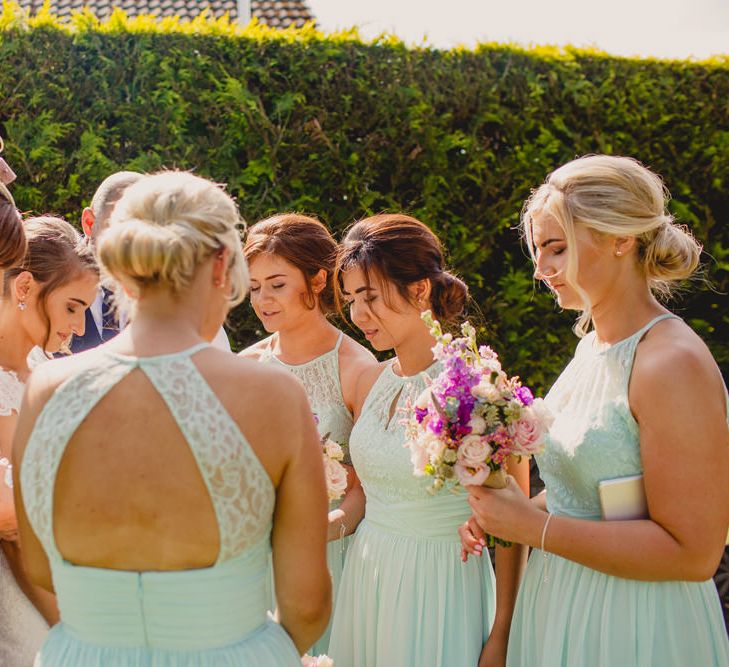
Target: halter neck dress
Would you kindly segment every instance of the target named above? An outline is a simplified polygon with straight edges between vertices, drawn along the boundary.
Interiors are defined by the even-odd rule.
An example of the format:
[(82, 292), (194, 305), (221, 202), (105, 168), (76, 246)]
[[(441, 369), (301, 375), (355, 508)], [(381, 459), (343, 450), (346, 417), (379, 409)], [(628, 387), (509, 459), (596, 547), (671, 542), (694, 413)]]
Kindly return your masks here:
[[(21, 472), (22, 495), (28, 517), (48, 556), (62, 621), (51, 629), (36, 662), (41, 667), (193, 667), (254, 665), (264, 667), (301, 666), (298, 652), (285, 630), (268, 616), (270, 593), (268, 564), (275, 490), (264, 467), (193, 361), (194, 354), (209, 346), (205, 342), (179, 353), (148, 357), (130, 357), (99, 350), (99, 359), (61, 384), (40, 412), (25, 450)], [(76, 565), (64, 559), (56, 545), (54, 534), (54, 481), (67, 444), (79, 425), (112, 388), (136, 368), (145, 374), (165, 402), (194, 455), (214, 506), (220, 535), (220, 552), (212, 567), (180, 571), (121, 571)]]
[[(340, 332), (335, 345), (331, 350), (305, 363), (294, 365), (283, 362), (273, 352), (274, 334), (259, 358), (259, 362), (279, 365), (294, 374), (303, 385), (317, 419), (317, 427), (321, 437), (329, 433), (329, 438), (341, 445), (344, 453), (344, 463), (351, 465), (351, 459), (349, 451), (349, 439), (353, 424), (353, 418), (344, 400), (340, 377), (339, 352), (345, 335)], [(330, 541), (327, 546), (327, 562), (332, 576), (333, 598), (335, 600), (351, 535), (340, 540)], [(323, 635), (314, 645), (311, 650), (312, 655), (327, 654), (331, 629), (331, 620)], [(341, 499), (330, 502), (330, 510), (339, 506)]]
[[(489, 557), (471, 559), (461, 563), (458, 527), (472, 515), (465, 491), (450, 493), (445, 489), (433, 496), (426, 491), (430, 480), (414, 476), (402, 421), (408, 407), (425, 387), (425, 372), (414, 376), (398, 376), (388, 362), (371, 389), (349, 439), (352, 460), (366, 494), (366, 513), (350, 546), (337, 599), (329, 655), (339, 667), (475, 667), (493, 621), (495, 609), (494, 575)], [(434, 377), (441, 370), (438, 362), (425, 371)]]
[[(533, 550), (520, 589), (512, 623), (507, 656), (508, 667), (556, 667), (661, 667), (676, 666), (729, 667), (729, 645), (716, 589), (712, 581), (640, 581), (611, 576), (563, 558)], [(597, 521), (602, 520), (597, 485), (602, 480), (642, 474), (638, 425), (629, 409), (628, 388), (638, 343), (655, 324), (674, 315), (660, 315), (629, 337), (610, 346), (598, 346), (594, 330), (580, 341), (574, 357), (545, 398), (556, 417), (543, 454), (536, 458), (546, 487), (548, 511), (559, 515)]]

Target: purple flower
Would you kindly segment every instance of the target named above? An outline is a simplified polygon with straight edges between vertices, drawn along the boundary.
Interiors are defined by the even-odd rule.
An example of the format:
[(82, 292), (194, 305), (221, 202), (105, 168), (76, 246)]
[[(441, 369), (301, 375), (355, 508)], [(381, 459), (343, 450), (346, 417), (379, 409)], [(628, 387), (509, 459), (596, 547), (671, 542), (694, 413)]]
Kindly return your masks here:
[(418, 423), (421, 423), (428, 414), (428, 409), (426, 408), (419, 408), (415, 407), (414, 412)]
[(436, 435), (439, 436), (443, 433), (444, 424), (441, 418), (437, 417), (438, 418), (431, 419), (428, 423), (428, 427), (431, 432)]
[(525, 406), (529, 406), (534, 402), (534, 398), (532, 393), (530, 389), (526, 386), (522, 386), (517, 388), (514, 392), (516, 398)]

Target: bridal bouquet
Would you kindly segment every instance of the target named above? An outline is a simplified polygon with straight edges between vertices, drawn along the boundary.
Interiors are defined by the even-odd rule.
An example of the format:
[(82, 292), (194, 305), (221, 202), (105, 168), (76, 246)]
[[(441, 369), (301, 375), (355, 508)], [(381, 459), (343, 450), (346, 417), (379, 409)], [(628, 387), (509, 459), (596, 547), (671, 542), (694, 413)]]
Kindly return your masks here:
[(475, 328), (467, 322), (462, 327), (462, 338), (443, 333), (440, 323), (427, 310), (422, 316), (437, 343), (433, 350), (435, 359), (442, 362), (442, 370), (409, 408), (405, 423), (415, 476), (433, 476), (433, 484), (427, 489), (434, 494), (450, 481), (464, 485), (480, 485), (502, 489), (506, 484), (505, 462), (509, 456), (530, 456), (542, 452), (547, 431), (554, 419), (542, 399), (534, 398), (529, 388), (521, 384), (518, 377), (508, 377), (501, 367), (497, 354), (487, 346), (477, 346)]

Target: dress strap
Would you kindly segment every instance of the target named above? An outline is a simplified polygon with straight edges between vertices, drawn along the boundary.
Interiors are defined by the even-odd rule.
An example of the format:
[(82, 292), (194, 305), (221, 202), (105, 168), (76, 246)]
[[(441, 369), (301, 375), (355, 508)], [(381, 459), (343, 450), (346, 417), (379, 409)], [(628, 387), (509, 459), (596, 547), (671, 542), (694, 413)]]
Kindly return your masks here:
[(344, 333), (340, 330), (339, 335), (337, 341), (334, 348), (333, 347), (333, 352), (334, 352), (338, 353), (344, 338)]
[(628, 344), (618, 349), (618, 351), (624, 372), (624, 378), (623, 382), (625, 391), (627, 391), (629, 385), (638, 345), (649, 330), (653, 328), (658, 323), (667, 319), (681, 319), (672, 313), (665, 313), (654, 318), (627, 339)]

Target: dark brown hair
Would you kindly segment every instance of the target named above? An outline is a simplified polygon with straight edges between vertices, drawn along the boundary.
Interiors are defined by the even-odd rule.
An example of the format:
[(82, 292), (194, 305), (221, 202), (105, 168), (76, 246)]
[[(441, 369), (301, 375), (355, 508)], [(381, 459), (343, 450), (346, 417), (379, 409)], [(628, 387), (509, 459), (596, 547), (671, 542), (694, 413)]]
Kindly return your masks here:
[(8, 193), (7, 197), (3, 187), (0, 191), (0, 270), (4, 270), (20, 263), (26, 254), (27, 244), (23, 223), (20, 215)]
[(50, 336), (50, 321), (47, 311), (47, 300), (51, 293), (79, 277), (83, 271), (89, 270), (98, 274), (98, 269), (91, 246), (71, 225), (62, 219), (49, 216), (28, 218), (25, 222), (25, 235), (27, 239), (27, 251), (22, 263), (5, 271), (3, 293), (6, 297), (10, 289), (10, 281), (26, 270), (31, 273), (35, 281), (41, 286), (38, 296), (39, 311), (47, 326), (44, 348), (48, 343)]
[[(313, 309), (317, 306), (317, 296), (320, 310), (325, 314), (332, 312), (336, 309), (332, 279), (337, 250), (337, 245), (325, 225), (311, 217), (294, 213), (288, 213), (274, 216), (258, 222), (249, 229), (244, 249), (245, 257), (249, 263), (260, 254), (275, 254), (293, 265), (303, 273), (307, 288), (306, 308)], [(315, 295), (310, 282), (322, 268), (327, 274), (325, 287), (320, 294)]]
[[(340, 246), (335, 269), (335, 283), (341, 290), (341, 273), (355, 267), (362, 269), (368, 282), (374, 274), (386, 282), (394, 285), (402, 297), (411, 302), (408, 286), (423, 279), (429, 279), (431, 283), (431, 304), (434, 316), (443, 322), (448, 322), (463, 314), (468, 296), (468, 288), (462, 281), (444, 268), (444, 258), (442, 246), (438, 238), (425, 224), (410, 216), (403, 214), (379, 214), (354, 223), (349, 229)], [(341, 293), (337, 291), (337, 304), (340, 311), (342, 302)]]

